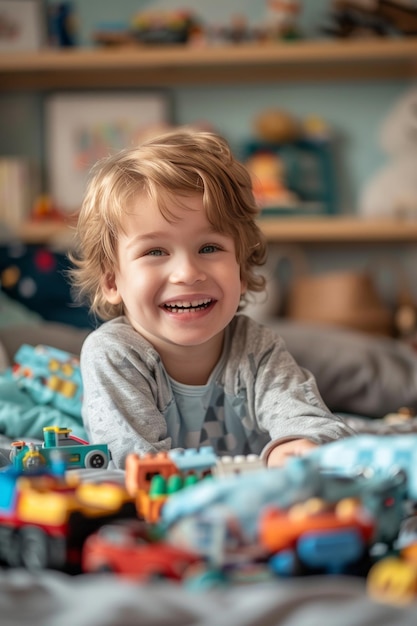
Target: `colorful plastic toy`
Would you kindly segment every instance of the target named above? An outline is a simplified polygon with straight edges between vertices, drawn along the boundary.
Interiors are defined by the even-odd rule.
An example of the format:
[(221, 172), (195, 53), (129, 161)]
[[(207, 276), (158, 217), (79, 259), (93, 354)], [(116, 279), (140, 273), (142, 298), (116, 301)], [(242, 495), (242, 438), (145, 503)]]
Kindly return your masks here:
[(109, 465), (110, 454), (107, 444), (91, 444), (71, 435), (71, 429), (55, 426), (43, 428), (45, 442), (41, 445), (20, 441), (12, 442), (11, 447), (10, 460), (19, 471), (33, 471), (45, 465), (50, 466), (60, 460), (69, 469), (89, 468), (104, 469)]
[[(288, 532), (301, 533), (286, 512), (288, 508), (313, 498), (324, 500), (329, 508), (337, 506), (340, 500), (354, 497), (363, 518), (372, 520), (372, 537), (365, 541), (358, 531), (359, 521), (340, 524), (335, 523), (336, 513), (328, 513), (330, 527), (325, 527), (325, 534), (318, 537), (314, 522), (309, 520), (315, 533), (315, 548), (309, 547), (310, 553), (304, 557), (306, 567), (308, 562), (316, 568), (322, 557), (322, 569), (332, 570), (350, 564), (348, 553), (357, 554), (362, 553), (373, 544), (383, 542), (389, 549), (396, 540), (405, 511), (407, 487), (407, 480), (404, 472), (397, 472), (390, 475), (366, 473), (358, 474), (320, 469), (318, 462), (309, 457), (290, 459), (284, 467), (230, 475), (197, 484), (188, 490), (175, 493), (165, 503), (161, 513), (161, 521), (173, 541), (201, 553), (211, 562), (224, 564), (230, 562), (232, 545), (237, 546), (242, 558), (247, 558), (252, 545), (252, 555), (262, 553), (259, 549), (259, 529), (260, 519), (265, 509), (272, 506), (281, 511), (289, 528)], [(333, 550), (335, 554), (332, 564), (328, 555)], [(292, 554), (294, 546), (287, 546)], [(264, 543), (264, 551), (269, 547)]]
[(381, 477), (390, 477), (402, 470), (406, 475), (406, 485), (407, 497), (413, 500), (417, 500), (417, 435), (409, 433), (402, 435), (359, 435), (329, 443), (314, 449), (307, 457), (316, 462), (323, 471), (335, 473), (342, 476), (353, 476), (362, 473), (367, 476), (372, 473)]
[(247, 536), (255, 539), (259, 512), (265, 505), (274, 504), (283, 508), (317, 495), (320, 491), (320, 487), (322, 480), (321, 474), (316, 463), (309, 458), (292, 458), (283, 468), (272, 468), (240, 474), (233, 474), (226, 476), (219, 480), (202, 481), (192, 487), (192, 494), (184, 490), (178, 492), (168, 499), (162, 511), (162, 523), (168, 528), (187, 516), (196, 515), (216, 505), (221, 505), (225, 504), (239, 521)]
[(139, 516), (150, 522), (157, 522), (160, 518), (162, 508), (170, 495), (186, 486), (193, 484), (204, 477), (211, 474), (211, 468), (216, 462), (217, 458), (212, 447), (207, 446), (199, 450), (191, 449), (182, 451), (172, 450), (168, 452), (163, 451), (155, 454), (148, 453), (141, 456), (133, 452), (127, 456), (125, 468), (125, 481), (126, 487), (131, 496), (136, 498), (137, 511)]
[(146, 524), (137, 520), (128, 520), (102, 526), (97, 532), (89, 536), (84, 544), (82, 562), (83, 572), (115, 572), (133, 580), (145, 582), (154, 579), (166, 578), (176, 581), (181, 580), (186, 570), (190, 566), (201, 562), (201, 557), (194, 553), (174, 546), (161, 540)]
[[(211, 553), (216, 560), (225, 558), (220, 554), (225, 542), (223, 538), (228, 542), (228, 529), (231, 525), (241, 535), (240, 543), (256, 544), (257, 538), (258, 518), (261, 511), (266, 505), (275, 505), (284, 508), (318, 494), (321, 482), (321, 476), (314, 464), (303, 458), (294, 458), (284, 468), (267, 469), (239, 474), (231, 474), (220, 479), (205, 480), (198, 483), (188, 490), (182, 490), (172, 495), (165, 504), (161, 512), (161, 523), (168, 531), (168, 536), (175, 537), (175, 541), (183, 541), (193, 549), (198, 549), (199, 544), (189, 543), (200, 536), (206, 538), (207, 545), (204, 554)], [(200, 527), (205, 529), (205, 533), (199, 531)], [(191, 530), (191, 526), (196, 526), (195, 530)]]
[(404, 517), (406, 503), (407, 483), (406, 475), (403, 471), (394, 472), (388, 476), (378, 474), (368, 470), (363, 473), (348, 475), (323, 471), (321, 485), (317, 495), (330, 503), (336, 503), (345, 498), (355, 498), (360, 499), (364, 506), (377, 521), (374, 540), (389, 545), (393, 545), (397, 538), (399, 529)]
[(168, 452), (170, 458), (181, 473), (184, 474), (191, 472), (198, 473), (200, 476), (211, 472), (212, 468), (216, 465), (218, 458), (212, 446), (203, 446), (198, 449), (194, 448), (190, 448), (182, 450), (175, 449)]
[(265, 461), (260, 458), (259, 455), (254, 454), (240, 455), (218, 457), (216, 464), (212, 469), (213, 476), (221, 477), (233, 474), (245, 473), (249, 471), (256, 471), (265, 469), (266, 466)]
[(406, 605), (414, 602), (417, 598), (417, 543), (414, 542), (400, 550), (397, 556), (393, 555), (382, 559), (373, 565), (368, 574), (367, 579), (367, 592), (375, 601), (397, 605)]
[(49, 470), (40, 471), (36, 474), (23, 474), (10, 466), (0, 472), (0, 560), (3, 564), (14, 567), (24, 567), (31, 570), (50, 568), (75, 573), (80, 572), (81, 550), (86, 537), (102, 525), (119, 517), (131, 517), (135, 515), (135, 507), (123, 486), (110, 482), (97, 484), (81, 483), (73, 473), (69, 479), (59, 470), (55, 475)]
[(241, 520), (227, 504), (216, 504), (193, 515), (185, 516), (169, 528), (167, 535), (170, 542), (185, 549), (189, 549), (201, 555), (207, 563), (209, 568), (223, 572), (227, 569), (228, 578), (232, 571), (239, 569), (244, 565), (260, 561), (265, 561), (268, 555), (267, 551), (259, 542), (257, 536), (253, 537), (246, 533)]
[(141, 455), (132, 452), (126, 459), (126, 487), (133, 496), (139, 490), (149, 491), (152, 477), (156, 475), (161, 475), (167, 480), (173, 475), (178, 474), (185, 476), (193, 473), (200, 477), (211, 472), (212, 467), (217, 463), (217, 457), (212, 446), (208, 446), (198, 449), (192, 448), (185, 450), (171, 450), (167, 452), (163, 451), (156, 453), (148, 453)]
[(357, 499), (343, 499), (335, 505), (330, 505), (321, 499), (313, 498), (284, 510), (272, 506), (261, 512), (259, 523), (259, 537), (261, 544), (273, 554), (270, 564), (274, 572), (280, 575), (292, 575), (305, 573), (309, 571), (339, 573), (344, 572), (353, 564), (359, 564), (366, 554), (373, 541), (376, 521)]

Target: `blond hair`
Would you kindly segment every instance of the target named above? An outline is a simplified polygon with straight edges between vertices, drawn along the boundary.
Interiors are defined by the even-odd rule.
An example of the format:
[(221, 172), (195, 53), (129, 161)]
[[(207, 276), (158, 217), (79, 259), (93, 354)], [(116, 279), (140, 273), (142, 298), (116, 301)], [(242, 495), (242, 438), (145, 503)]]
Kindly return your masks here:
[(266, 258), (266, 243), (263, 235), (255, 221), (258, 211), (253, 195), (250, 175), (246, 169), (233, 155), (228, 143), (215, 133), (187, 128), (178, 128), (146, 141), (137, 147), (123, 150), (98, 162), (93, 168), (78, 220), (77, 231), (78, 249), (70, 256), (74, 266), (70, 272), (70, 278), (79, 301), (87, 303), (93, 313), (105, 321), (123, 314), (123, 304), (115, 305), (108, 303), (102, 291), (103, 276), (117, 268), (117, 237), (123, 226), (123, 218), (135, 195), (145, 193), (156, 202), (159, 209), (166, 219), (172, 219), (164, 201), (168, 196), (177, 198), (201, 191), (207, 219), (217, 231), (231, 235), (235, 244), (237, 260), (241, 269), (241, 278), (246, 283), (248, 291), (263, 291), (265, 284), (264, 277), (255, 271), (255, 267), (263, 265)]

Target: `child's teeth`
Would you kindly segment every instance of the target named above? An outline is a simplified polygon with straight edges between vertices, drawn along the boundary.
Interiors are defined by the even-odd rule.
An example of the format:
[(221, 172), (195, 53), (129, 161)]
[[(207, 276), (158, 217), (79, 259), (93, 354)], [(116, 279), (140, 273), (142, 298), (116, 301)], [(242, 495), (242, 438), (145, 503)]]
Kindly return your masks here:
[(203, 299), (190, 302), (192, 301), (184, 302), (176, 302), (164, 305), (173, 312), (179, 312), (181, 313), (190, 309), (196, 309), (202, 307), (206, 307), (212, 301), (209, 299)]

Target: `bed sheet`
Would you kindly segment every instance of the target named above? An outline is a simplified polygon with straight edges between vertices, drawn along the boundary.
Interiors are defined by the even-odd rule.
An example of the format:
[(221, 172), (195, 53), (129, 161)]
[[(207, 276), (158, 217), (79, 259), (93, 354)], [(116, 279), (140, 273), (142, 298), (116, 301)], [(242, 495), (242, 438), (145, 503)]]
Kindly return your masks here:
[(81, 575), (76, 577), (47, 571), (35, 576), (21, 570), (0, 572), (0, 621), (3, 626), (147, 626), (415, 626), (417, 622), (417, 606), (401, 608), (378, 604), (367, 598), (363, 581), (346, 577), (316, 577), (307, 579), (285, 580), (192, 593), (186, 589), (165, 583), (142, 585), (126, 582), (110, 574), (100, 575)]

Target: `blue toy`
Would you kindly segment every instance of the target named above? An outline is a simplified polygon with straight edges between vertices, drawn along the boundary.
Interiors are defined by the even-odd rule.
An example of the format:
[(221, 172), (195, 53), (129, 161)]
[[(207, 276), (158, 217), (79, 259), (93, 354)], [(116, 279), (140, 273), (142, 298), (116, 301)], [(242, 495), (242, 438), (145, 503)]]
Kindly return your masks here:
[(71, 435), (71, 429), (54, 426), (44, 427), (44, 441), (42, 445), (20, 441), (13, 442), (10, 457), (11, 462), (17, 470), (25, 472), (37, 471), (42, 465), (56, 469), (60, 466), (70, 469), (88, 468), (105, 469), (108, 465), (111, 456), (107, 444), (91, 444)]
[(79, 361), (77, 357), (67, 352), (49, 346), (41, 345), (34, 347), (24, 343), (17, 352), (14, 358), (14, 365), (12, 371), (12, 375), (22, 389), (26, 390), (36, 403), (42, 405), (49, 405), (72, 416), (77, 417), (81, 416), (81, 406), (83, 389)]
[(176, 449), (168, 451), (168, 455), (181, 473), (194, 472), (200, 473), (208, 472), (217, 464), (217, 456), (212, 446), (203, 446), (198, 449), (192, 448), (181, 450)]
[(239, 521), (248, 537), (255, 537), (258, 517), (260, 509), (267, 504), (274, 504), (285, 507), (313, 496), (319, 492), (321, 479), (319, 470), (313, 462), (306, 458), (292, 458), (284, 468), (272, 468), (240, 474), (233, 474), (217, 480), (200, 482), (186, 490), (175, 493), (168, 499), (162, 511), (162, 522), (167, 528), (187, 515), (195, 515), (215, 505), (224, 505)]
[(382, 477), (392, 477), (400, 471), (404, 472), (406, 476), (406, 496), (412, 500), (417, 500), (417, 435), (408, 433), (403, 435), (372, 435), (366, 434), (338, 440), (319, 447), (309, 453), (308, 458), (319, 466), (321, 470), (342, 476), (353, 476), (363, 474), (368, 475), (372, 474)]

